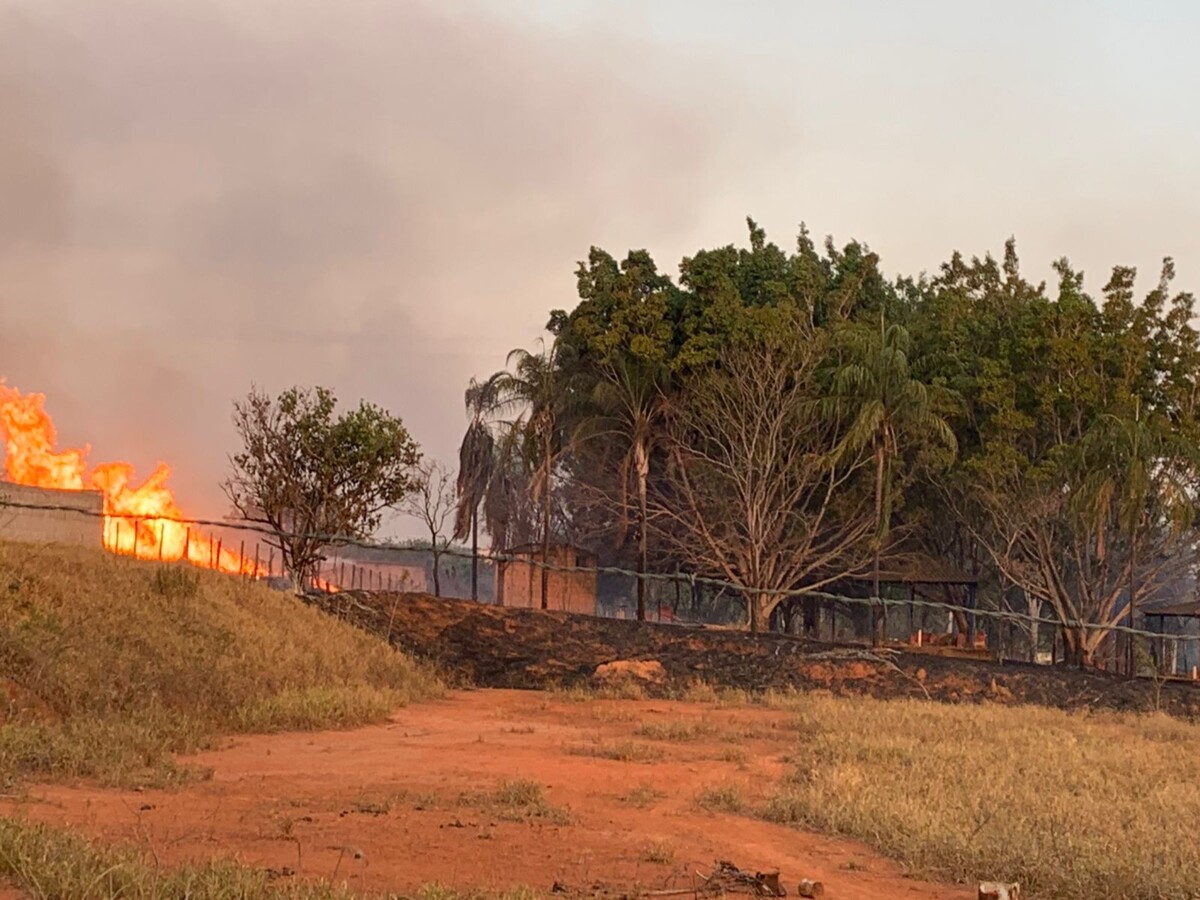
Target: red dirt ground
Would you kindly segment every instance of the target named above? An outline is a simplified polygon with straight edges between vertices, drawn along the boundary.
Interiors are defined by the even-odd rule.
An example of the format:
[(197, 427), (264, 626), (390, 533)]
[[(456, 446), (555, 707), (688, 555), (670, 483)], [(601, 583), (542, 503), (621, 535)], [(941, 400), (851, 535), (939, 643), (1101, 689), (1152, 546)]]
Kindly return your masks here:
[[(33, 786), (22, 800), (0, 803), (0, 813), (69, 826), (94, 839), (140, 845), (163, 864), (230, 856), (249, 866), (294, 871), (283, 877), (330, 878), (355, 890), (406, 892), (434, 882), (461, 889), (496, 891), (520, 885), (546, 895), (556, 882), (574, 893), (626, 893), (690, 885), (696, 871), (708, 872), (719, 858), (751, 871), (779, 869), (792, 897), (799, 878), (821, 879), (831, 900), (949, 900), (974, 896), (962, 887), (934, 885), (906, 878), (899, 867), (855, 842), (816, 836), (740, 816), (703, 811), (694, 802), (698, 791), (715, 786), (735, 785), (751, 803), (776, 784), (793, 737), (787, 713), (756, 709), (722, 709), (670, 701), (571, 700), (559, 695), (483, 689), (402, 710), (387, 724), (349, 731), (236, 738), (192, 761), (213, 769), (213, 778), (174, 792), (126, 792), (83, 786)], [(551, 805), (569, 810), (573, 822), (508, 821), (481, 795), (514, 778), (538, 781)], [(663, 742), (633, 736), (640, 724), (703, 718), (717, 732), (698, 740)], [(663, 750), (661, 761), (616, 761), (571, 752), (598, 741), (609, 744), (631, 740)], [(645, 785), (660, 793), (639, 805), (627, 796)]]

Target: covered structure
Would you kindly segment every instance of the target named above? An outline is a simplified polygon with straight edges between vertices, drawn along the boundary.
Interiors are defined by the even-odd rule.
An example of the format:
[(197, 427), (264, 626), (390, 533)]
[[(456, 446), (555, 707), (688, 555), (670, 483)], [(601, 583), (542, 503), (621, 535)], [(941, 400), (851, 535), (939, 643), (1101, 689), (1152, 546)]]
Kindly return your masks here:
[(548, 565), (543, 566), (543, 550), (541, 544), (528, 544), (512, 548), (502, 553), (496, 569), (496, 596), (498, 605), (528, 608), (541, 608), (542, 568), (547, 570), (547, 597), (549, 609), (592, 615), (597, 614), (597, 577), (595, 556), (576, 546), (563, 543), (551, 543), (549, 551)]
[[(948, 640), (960, 648), (976, 648), (983, 636), (978, 630), (976, 613), (979, 578), (944, 562), (920, 554), (889, 561), (879, 572), (880, 592), (888, 603), (888, 634), (893, 638), (902, 638), (912, 643), (928, 641), (935, 642)], [(827, 589), (829, 593), (842, 594), (860, 601), (870, 597), (873, 579), (869, 572), (844, 579)], [(862, 619), (867, 609), (866, 604), (830, 601), (830, 640), (836, 640), (836, 615), (858, 620)], [(949, 621), (943, 618), (944, 627), (930, 626), (929, 620), (936, 610), (920, 605), (919, 601), (943, 604), (951, 608)], [(897, 615), (897, 602), (903, 603), (907, 597), (907, 616)], [(936, 616), (945, 615), (937, 609)]]
[(1196, 664), (1188, 665), (1187, 655), (1178, 653), (1182, 642), (1179, 638), (1188, 638), (1188, 635), (1181, 634), (1175, 639), (1167, 641), (1167, 621), (1183, 622), (1192, 621), (1200, 623), (1200, 600), (1192, 600), (1142, 608), (1142, 614), (1147, 619), (1148, 630), (1156, 632), (1162, 636), (1151, 645), (1155, 663), (1161, 670), (1165, 664), (1166, 674), (1174, 676), (1181, 674), (1180, 669), (1181, 655), (1184, 663), (1184, 674), (1190, 674), (1193, 679), (1197, 677)]

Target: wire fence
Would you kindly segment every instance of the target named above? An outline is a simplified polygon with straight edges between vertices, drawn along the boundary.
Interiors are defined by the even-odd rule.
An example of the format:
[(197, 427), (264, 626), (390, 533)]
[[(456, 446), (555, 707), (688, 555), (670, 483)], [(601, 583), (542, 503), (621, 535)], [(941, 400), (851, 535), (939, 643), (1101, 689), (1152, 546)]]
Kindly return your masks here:
[[(540, 607), (542, 570), (546, 572), (549, 607), (611, 617), (631, 618), (640, 580), (650, 620), (683, 624), (738, 624), (744, 617), (746, 586), (696, 572), (638, 572), (624, 567), (581, 564), (573, 559), (542, 560), (536, 552), (482, 552), (477, 556), (455, 545), (434, 551), (411, 543), (362, 539), (342, 534), (288, 534), (254, 522), (128, 515), (112, 516), (66, 504), (20, 502), (0, 495), (0, 508), (42, 514), (59, 513), (103, 519), (106, 523), (99, 540), (113, 548), (113, 521), (133, 523), (150, 535), (162, 534), (165, 525), (187, 529), (182, 550), (146, 552), (134, 541), (129, 556), (165, 562), (185, 561), (283, 587), (289, 581), (278, 546), (291, 538), (314, 539), (326, 545), (325, 557), (309, 577), (307, 588), (323, 591), (434, 592), (432, 569), (438, 572), (442, 596), (515, 606)], [(801, 628), (821, 637), (826, 629), (831, 640), (862, 638), (872, 611), (883, 608), (890, 627), (888, 637), (939, 643), (943, 634), (960, 633), (971, 649), (979, 623), (990, 645), (1019, 643), (1023, 634), (1030, 660), (1047, 655), (1031, 637), (1051, 638), (1050, 662), (1058, 661), (1057, 636), (1065, 629), (1148, 640), (1156, 670), (1162, 670), (1163, 648), (1173, 644), (1171, 674), (1181, 667), (1195, 677), (1200, 655), (1197, 633), (1175, 633), (1124, 624), (1068, 620), (1017, 610), (932, 600), (917, 596), (857, 596), (801, 587), (754, 591), (779, 601)], [(238, 533), (238, 545), (204, 534), (203, 530)], [(206, 541), (208, 560), (191, 552), (191, 541)], [(20, 523), (0, 530), (0, 536), (20, 538)], [(928, 626), (930, 615), (945, 616), (944, 626)], [(472, 562), (479, 574), (477, 589), (471, 592)], [(889, 613), (907, 611), (907, 633), (904, 618)]]

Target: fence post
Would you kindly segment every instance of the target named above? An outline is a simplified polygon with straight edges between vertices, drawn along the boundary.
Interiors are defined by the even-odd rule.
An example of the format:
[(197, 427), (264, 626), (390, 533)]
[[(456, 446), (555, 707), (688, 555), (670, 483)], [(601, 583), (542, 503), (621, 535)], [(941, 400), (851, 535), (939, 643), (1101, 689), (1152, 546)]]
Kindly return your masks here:
[(256, 541), (255, 548), (254, 566), (251, 574), (252, 580), (258, 581), (259, 576), (260, 544)]
[(165, 535), (165, 523), (160, 523), (160, 526), (158, 538), (158, 562), (163, 562), (163, 547)]
[(190, 562), (190, 535), (191, 531), (190, 526), (185, 529), (185, 543), (183, 559)]
[(245, 542), (242, 538), (239, 548), (239, 576), (244, 577), (245, 573), (244, 571), (245, 565)]
[(219, 538), (216, 545), (216, 564), (213, 568), (220, 570), (222, 548), (223, 540)]

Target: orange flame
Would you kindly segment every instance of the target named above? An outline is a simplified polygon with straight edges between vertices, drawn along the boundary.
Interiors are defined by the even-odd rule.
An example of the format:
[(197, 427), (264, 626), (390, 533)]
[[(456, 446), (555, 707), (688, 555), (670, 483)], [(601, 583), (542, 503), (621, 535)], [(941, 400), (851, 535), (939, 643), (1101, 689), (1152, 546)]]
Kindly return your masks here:
[(88, 475), (84, 461), (91, 448), (57, 450), (54, 424), (44, 409), (45, 395), (35, 393), (24, 395), (0, 381), (0, 430), (5, 440), (5, 470), (10, 481), (22, 485), (70, 490), (94, 489), (103, 493), (105, 517), (102, 542), (109, 551), (143, 558), (177, 561), (185, 558), (195, 565), (230, 573), (268, 575), (265, 567), (250, 561), (193, 528), (167, 485), (171, 469), (161, 461), (143, 484), (135, 485), (134, 468), (126, 462), (99, 464)]

